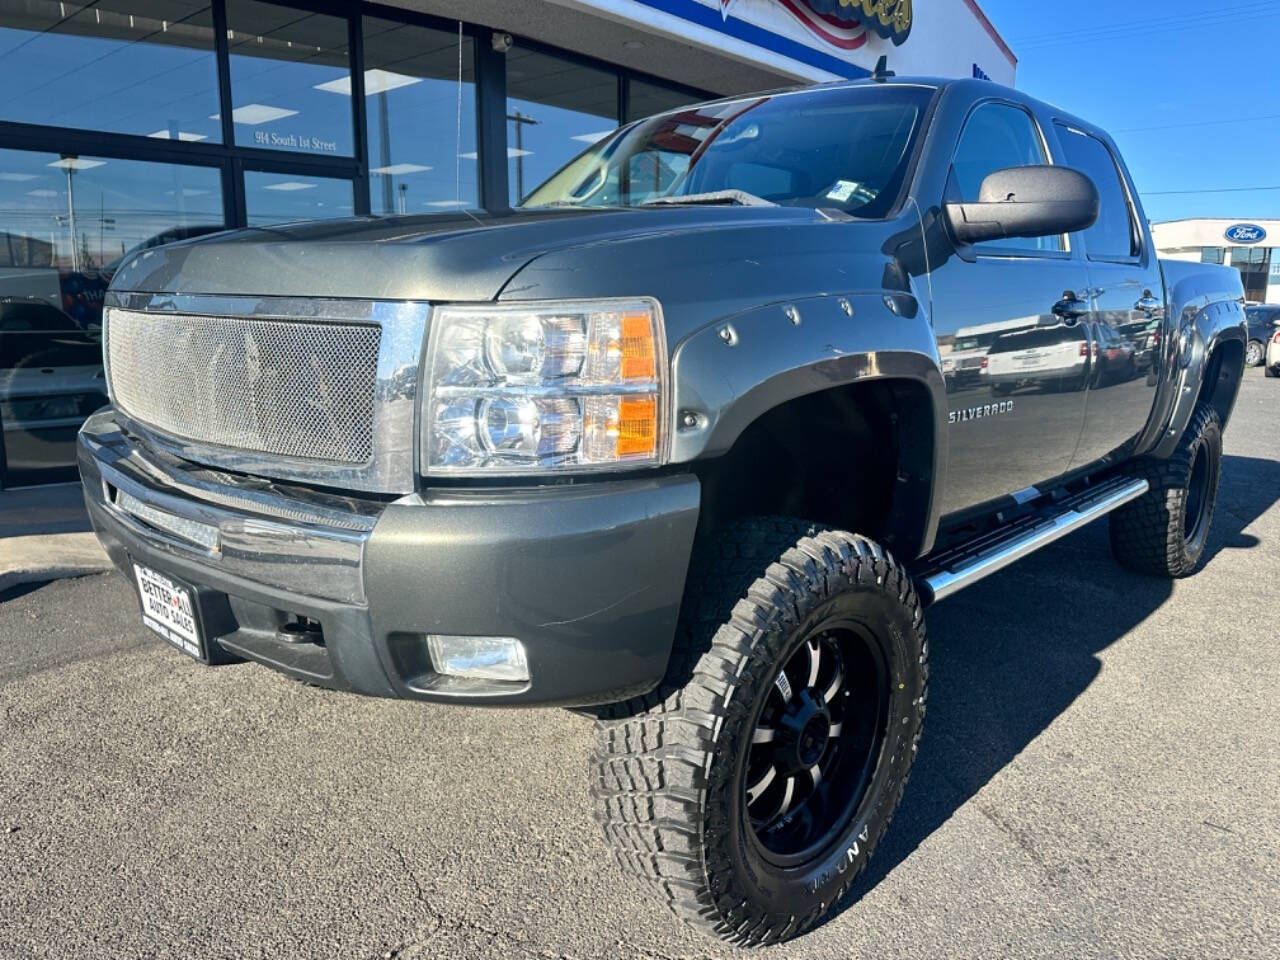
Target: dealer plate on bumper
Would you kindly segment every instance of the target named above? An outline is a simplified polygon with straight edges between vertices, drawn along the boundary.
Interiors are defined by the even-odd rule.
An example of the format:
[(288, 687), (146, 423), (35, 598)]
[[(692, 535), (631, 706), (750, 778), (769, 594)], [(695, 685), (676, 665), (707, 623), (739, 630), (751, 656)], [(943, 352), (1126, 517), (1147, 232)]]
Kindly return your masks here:
[(176, 582), (167, 576), (135, 562), (133, 567), (138, 588), (144, 624), (184, 652), (199, 660), (207, 662), (208, 658), (192, 589)]

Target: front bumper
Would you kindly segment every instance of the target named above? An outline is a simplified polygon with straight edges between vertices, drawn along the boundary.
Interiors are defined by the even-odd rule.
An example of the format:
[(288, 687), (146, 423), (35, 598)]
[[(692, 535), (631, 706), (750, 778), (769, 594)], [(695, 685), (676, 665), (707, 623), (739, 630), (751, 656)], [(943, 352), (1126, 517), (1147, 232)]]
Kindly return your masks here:
[[(698, 514), (700, 482), (689, 475), (526, 488), (429, 491), (389, 502), (341, 497), (198, 468), (148, 451), (106, 409), (85, 422), (77, 450), (90, 518), (113, 562), (128, 574), (132, 559), (193, 585), (212, 653), (256, 660), (307, 682), (377, 696), (486, 703), (583, 705), (621, 700), (654, 687), (666, 670)], [(430, 634), (518, 637), (526, 647), (531, 679), (525, 683), (462, 679), (435, 673), (424, 640)], [(300, 643), (279, 628), (303, 616), (321, 624), (322, 641)], [(214, 548), (184, 535), (184, 520), (218, 532)]]

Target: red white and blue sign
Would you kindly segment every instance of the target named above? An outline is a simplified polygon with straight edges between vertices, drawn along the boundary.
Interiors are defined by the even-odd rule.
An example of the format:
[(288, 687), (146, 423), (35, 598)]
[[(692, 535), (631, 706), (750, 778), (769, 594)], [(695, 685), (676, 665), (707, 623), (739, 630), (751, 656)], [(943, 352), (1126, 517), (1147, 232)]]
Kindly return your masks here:
[[(913, 22), (912, 0), (775, 0), (811, 32), (834, 47), (845, 51), (858, 49), (866, 44), (872, 31), (897, 45), (903, 44), (910, 33)], [(721, 15), (726, 19), (738, 0), (720, 0)]]

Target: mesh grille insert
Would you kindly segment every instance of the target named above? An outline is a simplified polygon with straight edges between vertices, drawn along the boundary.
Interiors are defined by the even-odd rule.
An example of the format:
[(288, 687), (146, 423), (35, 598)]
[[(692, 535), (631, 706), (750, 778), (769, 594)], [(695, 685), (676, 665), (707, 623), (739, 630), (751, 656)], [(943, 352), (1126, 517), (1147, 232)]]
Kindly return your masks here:
[(106, 336), (110, 380), (116, 403), (124, 412), (144, 424), (182, 439), (259, 453), (353, 464), (366, 462), (372, 457), (374, 404), (381, 330), (379, 326), (143, 313), (112, 308), (108, 313)]

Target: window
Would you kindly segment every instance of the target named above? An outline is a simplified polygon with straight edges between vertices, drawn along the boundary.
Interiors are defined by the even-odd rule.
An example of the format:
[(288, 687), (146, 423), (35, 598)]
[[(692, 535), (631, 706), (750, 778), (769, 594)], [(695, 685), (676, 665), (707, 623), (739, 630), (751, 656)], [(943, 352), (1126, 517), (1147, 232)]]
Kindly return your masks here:
[(88, 129), (187, 141), (219, 141), (217, 72), (210, 4), (201, 0), (122, 0), (107, 4), (67, 3), (54, 0), (0, 0), (0, 120)]
[(101, 311), (105, 290), (126, 256), (136, 250), (220, 230), (224, 223), (219, 169), (97, 157), (0, 149), (0, 415), (8, 484), (15, 485), (74, 477), (76, 431), (86, 415), (107, 402), (101, 364)]
[(1225, 261), (1225, 249), (1221, 247), (1203, 247), (1201, 250), (1201, 262), (1208, 264), (1223, 264)]
[(245, 171), (245, 191), (247, 222), (251, 227), (309, 219), (326, 219), (353, 216), (353, 185), (350, 180), (296, 175)]
[(507, 149), (509, 161), (509, 189), (511, 204), (518, 204), (529, 192), (577, 154), (610, 134), (618, 125), (619, 81), (617, 75), (516, 45), (507, 54)]
[(694, 95), (641, 80), (630, 80), (628, 86), (626, 122), (646, 118), (665, 111), (696, 103), (707, 98)]
[(470, 37), (367, 16), (363, 20), (365, 67), (364, 79), (368, 137), (371, 211), (378, 214), (420, 213), (478, 205), (475, 86), (473, 41)]
[(324, 155), (351, 156), (354, 150), (347, 20), (253, 0), (227, 0), (227, 10), (234, 134), (237, 145)]
[[(1001, 103), (986, 103), (976, 108), (967, 121), (955, 153), (948, 191), (948, 199), (953, 202), (977, 202), (983, 180), (993, 172), (1008, 168), (1049, 163), (1042, 140), (1031, 116), (1024, 109)], [(975, 245), (978, 250), (1018, 250), (1060, 251), (1064, 249), (1063, 239), (1059, 235), (1032, 239), (1020, 238), (998, 240)]]
[(1062, 140), (1065, 164), (1089, 176), (1097, 188), (1101, 200), (1098, 222), (1082, 233), (1090, 259), (1105, 259), (1128, 258), (1138, 254), (1139, 246), (1126, 190), (1115, 161), (1109, 149), (1099, 139), (1060, 124), (1058, 128)]
[(933, 94), (928, 88), (905, 86), (819, 89), (782, 96), (752, 97), (660, 115), (642, 122), (575, 159), (528, 198), (527, 205), (568, 204), (596, 206), (643, 204), (659, 195), (670, 198), (721, 191), (741, 191), (778, 205), (837, 209), (859, 217), (873, 218), (887, 215), (900, 193), (918, 120)]

